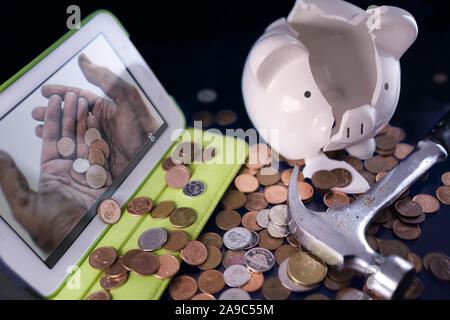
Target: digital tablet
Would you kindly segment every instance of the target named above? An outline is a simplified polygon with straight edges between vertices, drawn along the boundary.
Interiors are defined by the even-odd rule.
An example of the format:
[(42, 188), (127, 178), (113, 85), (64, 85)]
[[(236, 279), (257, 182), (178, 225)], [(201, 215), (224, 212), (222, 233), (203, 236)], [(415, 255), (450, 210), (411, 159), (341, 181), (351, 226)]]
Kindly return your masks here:
[(108, 226), (97, 215), (97, 206), (104, 199), (111, 198), (123, 205), (152, 171), (176, 140), (173, 134), (186, 126), (184, 117), (129, 39), (126, 32), (111, 14), (103, 11), (92, 15), (81, 29), (67, 36), (34, 62), (33, 66), (8, 83), (0, 95), (0, 259), (41, 296), (49, 296), (59, 287), (71, 270)]

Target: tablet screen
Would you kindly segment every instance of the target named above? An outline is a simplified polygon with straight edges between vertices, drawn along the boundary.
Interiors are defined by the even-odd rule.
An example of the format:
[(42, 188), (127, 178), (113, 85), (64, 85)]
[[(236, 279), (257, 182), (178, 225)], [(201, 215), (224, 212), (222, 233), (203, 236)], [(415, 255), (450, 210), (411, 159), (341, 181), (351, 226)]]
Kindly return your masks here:
[(58, 70), (0, 119), (0, 215), (41, 259), (52, 268), (95, 216), (98, 202), (111, 196), (151, 147), (167, 128), (167, 124), (140, 87), (127, 67), (105, 37), (100, 34)]

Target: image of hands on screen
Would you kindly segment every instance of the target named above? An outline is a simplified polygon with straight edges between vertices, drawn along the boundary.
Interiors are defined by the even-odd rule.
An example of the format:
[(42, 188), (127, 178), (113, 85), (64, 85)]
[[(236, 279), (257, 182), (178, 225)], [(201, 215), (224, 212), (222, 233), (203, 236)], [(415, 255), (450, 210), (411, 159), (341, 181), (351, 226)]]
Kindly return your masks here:
[[(152, 114), (137, 88), (127, 82), (107, 68), (93, 64), (85, 54), (80, 54), (77, 59), (79, 67), (86, 80), (91, 84), (101, 89), (105, 96), (100, 96), (86, 89), (48, 83), (41, 88), (41, 93), (48, 101), (47, 106), (34, 106), (31, 116), (35, 120), (41, 122), (35, 129), (35, 133), (42, 141), (40, 172), (38, 190), (31, 189), (25, 176), (16, 165), (14, 159), (6, 152), (0, 150), (0, 185), (14, 217), (21, 226), (26, 230), (37, 245), (45, 252), (49, 252), (58, 246), (65, 237), (127, 166), (148, 139), (149, 133), (156, 133), (161, 126), (161, 121)], [(85, 136), (88, 129), (97, 129), (106, 145), (106, 151), (101, 148), (94, 152), (103, 151), (103, 159), (90, 158), (91, 149), (87, 144)], [(96, 168), (93, 178), (96, 183), (90, 182), (86, 168), (76, 168), (73, 163), (77, 160)]]

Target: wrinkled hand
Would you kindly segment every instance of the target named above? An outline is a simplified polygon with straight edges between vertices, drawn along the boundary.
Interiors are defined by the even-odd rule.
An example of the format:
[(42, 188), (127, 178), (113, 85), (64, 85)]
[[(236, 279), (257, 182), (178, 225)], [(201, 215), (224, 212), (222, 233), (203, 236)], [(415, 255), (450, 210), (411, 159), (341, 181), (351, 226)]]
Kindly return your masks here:
[(82, 53), (78, 60), (81, 69), (87, 80), (91, 83), (101, 88), (110, 99), (101, 98), (91, 92), (80, 89), (57, 85), (47, 85), (42, 88), (42, 92), (45, 97), (49, 97), (53, 95), (57, 95), (64, 99), (65, 95), (69, 92), (74, 92), (88, 101), (91, 112), (98, 120), (100, 128), (109, 144), (111, 151), (110, 159), (108, 158), (110, 171), (113, 178), (119, 175), (148, 139), (149, 133), (156, 133), (159, 128), (156, 120), (150, 112), (138, 91), (135, 87), (129, 84), (106, 68), (95, 65)]
[(57, 150), (57, 143), (63, 137), (72, 138), (77, 143), (76, 157), (87, 157), (87, 147), (84, 143), (84, 133), (88, 125), (88, 103), (84, 98), (80, 98), (74, 93), (67, 93), (65, 97), (64, 109), (62, 109), (62, 99), (58, 96), (51, 96), (47, 108), (36, 108), (33, 112), (33, 116), (44, 119), (44, 125), (37, 127), (37, 133), (43, 140), (41, 163), (41, 173), (38, 192), (31, 190), (26, 179), (9, 155), (0, 151), (0, 185), (5, 196), (17, 221), (28, 231), (34, 240), (43, 250), (48, 251), (54, 249), (64, 238), (86, 212), (105, 191), (107, 186), (111, 184), (110, 176), (104, 189), (94, 190), (87, 185), (84, 175), (79, 175), (72, 170), (73, 159), (62, 159)]

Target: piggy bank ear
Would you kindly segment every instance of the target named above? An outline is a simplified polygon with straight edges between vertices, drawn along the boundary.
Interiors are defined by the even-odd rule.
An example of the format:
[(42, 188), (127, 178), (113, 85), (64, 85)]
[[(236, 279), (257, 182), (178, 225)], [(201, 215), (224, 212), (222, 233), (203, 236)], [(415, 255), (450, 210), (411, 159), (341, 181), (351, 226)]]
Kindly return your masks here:
[(264, 89), (268, 88), (279, 71), (293, 62), (300, 60), (309, 60), (309, 51), (295, 38), (285, 34), (272, 34), (263, 38), (256, 43), (251, 52), (249, 58), (249, 68), (252, 75), (255, 79)]
[(378, 25), (374, 28), (373, 33), (375, 36), (375, 41), (377, 45), (381, 46), (394, 55), (399, 60), (406, 51), (415, 41), (418, 35), (418, 27), (415, 19), (410, 13), (400, 8), (389, 6), (383, 6), (383, 7), (372, 10), (373, 15), (370, 19), (374, 19), (375, 23), (379, 22)]

